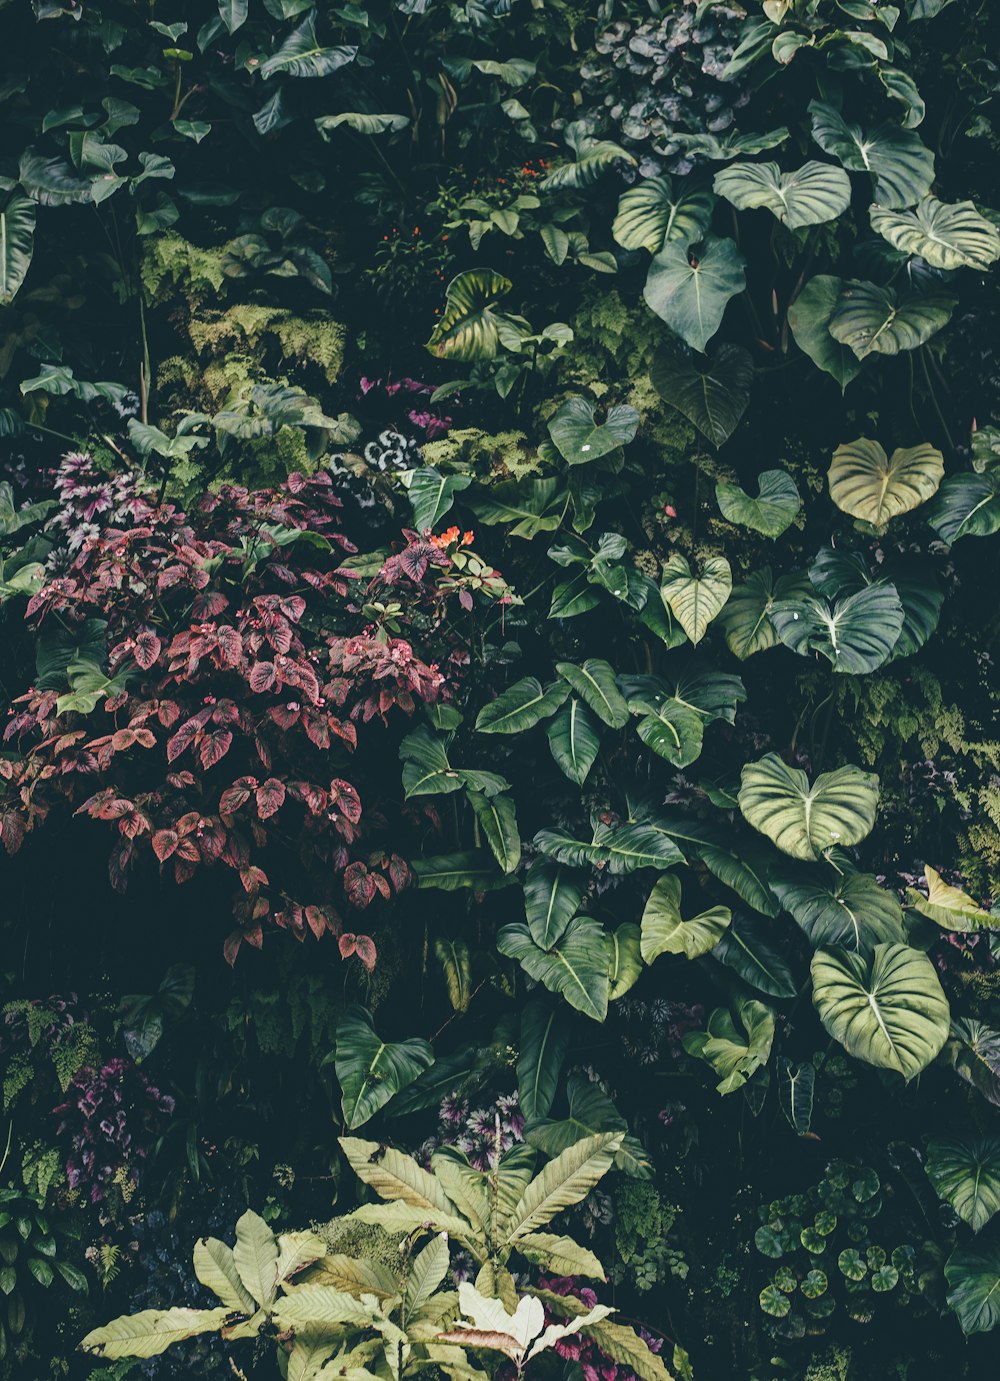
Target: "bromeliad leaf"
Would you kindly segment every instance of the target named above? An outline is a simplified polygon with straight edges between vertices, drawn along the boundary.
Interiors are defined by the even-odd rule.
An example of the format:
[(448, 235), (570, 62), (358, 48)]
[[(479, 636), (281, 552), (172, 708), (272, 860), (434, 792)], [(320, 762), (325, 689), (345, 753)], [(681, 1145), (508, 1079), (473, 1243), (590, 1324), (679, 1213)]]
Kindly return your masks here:
[(930, 1141), (926, 1164), (926, 1172), (939, 1196), (951, 1205), (962, 1220), (978, 1233), (1000, 1209), (1000, 1140), (991, 1136), (976, 1136), (967, 1138), (939, 1137)]
[(681, 918), (681, 882), (674, 874), (668, 873), (658, 879), (644, 909), (641, 926), (641, 956), (648, 965), (663, 953), (683, 954), (689, 959), (699, 958), (714, 948), (731, 922), (732, 914), (728, 908), (716, 906), (686, 921)]
[(570, 1005), (597, 1021), (603, 1021), (607, 1015), (609, 988), (610, 942), (601, 924), (591, 917), (577, 916), (572, 920), (556, 945), (546, 951), (536, 944), (527, 925), (516, 923), (505, 926), (498, 932), (497, 945), (500, 953), (519, 962), (529, 977), (544, 984), (550, 991), (562, 995)]
[(664, 401), (679, 410), (715, 447), (721, 447), (734, 432), (747, 407), (754, 372), (751, 356), (742, 347), (725, 344), (719, 347), (703, 370), (691, 358), (674, 352), (655, 357), (650, 373), (653, 384)]
[(667, 243), (652, 259), (644, 290), (644, 298), (650, 309), (692, 348), (701, 353), (720, 327), (727, 303), (746, 287), (745, 260), (733, 240), (705, 235), (699, 256), (690, 255), (687, 247), (676, 241)]
[(475, 269), (461, 272), (447, 285), (445, 306), (426, 347), (439, 358), (466, 361), (495, 358), (500, 342), (499, 326), (500, 319), (494, 308), (511, 291), (511, 281), (492, 270)]
[(714, 180), (714, 191), (725, 198), (738, 209), (766, 209), (792, 230), (833, 220), (844, 212), (850, 204), (851, 194), (850, 180), (842, 168), (810, 160), (795, 172), (782, 173), (777, 163), (737, 163), (717, 173)]
[(610, 454), (634, 439), (640, 421), (638, 411), (630, 405), (617, 405), (610, 408), (603, 423), (596, 423), (594, 405), (586, 397), (570, 397), (558, 410), (548, 424), (549, 433), (557, 449), (570, 465), (584, 464)]
[(844, 286), (830, 322), (830, 332), (834, 339), (848, 346), (860, 361), (872, 354), (894, 355), (917, 348), (937, 333), (949, 321), (957, 300), (944, 294), (911, 296), (898, 300), (893, 289), (880, 287), (870, 282), (850, 280)]
[(874, 204), (870, 211), (871, 228), (902, 253), (918, 256), (933, 267), (947, 271), (965, 267), (986, 271), (1000, 256), (1000, 233), (991, 221), (980, 215), (971, 201), (948, 205), (928, 195), (911, 211), (893, 211)]
[(934, 156), (914, 131), (886, 122), (867, 134), (858, 126), (848, 124), (836, 109), (821, 101), (813, 101), (809, 106), (814, 141), (827, 153), (837, 158), (847, 170), (869, 173), (874, 180), (874, 200), (881, 206), (896, 210), (913, 206), (927, 194), (934, 177)]
[(811, 786), (805, 772), (789, 766), (774, 752), (757, 762), (744, 765), (739, 796), (740, 811), (749, 824), (772, 840), (784, 853), (808, 861), (818, 861), (832, 847), (848, 847), (865, 839), (874, 825), (878, 801), (878, 777), (851, 765), (820, 775)]
[(781, 642), (803, 657), (817, 651), (829, 660), (835, 672), (856, 675), (871, 672), (888, 661), (901, 634), (904, 620), (903, 607), (895, 587), (881, 582), (830, 604), (816, 597), (804, 597), (773, 601), (769, 616)]
[(547, 734), (552, 756), (562, 772), (577, 786), (583, 785), (600, 751), (600, 732), (598, 722), (586, 705), (573, 694), (547, 725)]
[(476, 728), (481, 733), (519, 733), (531, 728), (554, 713), (564, 703), (570, 692), (569, 685), (559, 680), (545, 689), (535, 677), (525, 677), (483, 708), (477, 717)]
[(722, 516), (729, 521), (749, 528), (768, 538), (775, 539), (781, 536), (795, 519), (801, 506), (801, 501), (793, 480), (784, 470), (776, 469), (763, 472), (758, 479), (758, 498), (749, 497), (738, 485), (720, 481), (716, 488), (716, 496)]
[(927, 443), (907, 448), (897, 448), (889, 459), (879, 442), (861, 438), (836, 448), (828, 475), (831, 498), (841, 510), (878, 528), (884, 528), (893, 518), (913, 510), (936, 494), (944, 473), (943, 456), (939, 450)]
[(626, 190), (619, 200), (618, 210), (612, 229), (613, 238), (626, 250), (645, 249), (655, 255), (668, 243), (678, 242), (683, 248), (701, 240), (710, 223), (716, 197), (706, 190), (682, 191), (676, 198), (670, 176), (646, 178)]
[(342, 1093), (342, 1113), (347, 1127), (352, 1130), (364, 1124), (397, 1093), (411, 1083), (434, 1062), (433, 1050), (426, 1041), (415, 1037), (395, 1044), (383, 1042), (375, 1033), (369, 1014), (361, 1007), (352, 1007), (338, 1022), (336, 1048), (334, 1058), (337, 1077)]
[(712, 620), (720, 613), (732, 590), (732, 575), (729, 563), (724, 557), (709, 557), (703, 562), (701, 575), (697, 577), (692, 574), (687, 558), (676, 551), (665, 561), (661, 583), (661, 596), (694, 645), (702, 640)]
[(842, 393), (861, 370), (862, 364), (851, 348), (834, 338), (830, 331), (830, 325), (843, 290), (843, 279), (830, 275), (820, 275), (809, 280), (789, 307), (787, 312), (788, 322), (797, 345), (813, 362), (816, 366), (833, 377), (840, 386)]

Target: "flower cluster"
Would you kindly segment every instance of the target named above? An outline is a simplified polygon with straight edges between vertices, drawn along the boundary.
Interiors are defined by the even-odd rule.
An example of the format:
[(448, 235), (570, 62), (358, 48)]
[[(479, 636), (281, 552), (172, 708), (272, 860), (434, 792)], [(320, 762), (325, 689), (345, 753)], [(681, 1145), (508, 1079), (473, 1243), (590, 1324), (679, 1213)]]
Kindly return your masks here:
[(418, 1157), (426, 1164), (434, 1150), (441, 1145), (451, 1146), (462, 1152), (476, 1169), (487, 1171), (495, 1168), (499, 1158), (514, 1145), (522, 1141), (525, 1119), (519, 1108), (517, 1093), (498, 1096), (493, 1103), (473, 1108), (467, 1098), (453, 1097), (444, 1099), (439, 1108), (439, 1126), (436, 1134), (425, 1142), (418, 1151)]

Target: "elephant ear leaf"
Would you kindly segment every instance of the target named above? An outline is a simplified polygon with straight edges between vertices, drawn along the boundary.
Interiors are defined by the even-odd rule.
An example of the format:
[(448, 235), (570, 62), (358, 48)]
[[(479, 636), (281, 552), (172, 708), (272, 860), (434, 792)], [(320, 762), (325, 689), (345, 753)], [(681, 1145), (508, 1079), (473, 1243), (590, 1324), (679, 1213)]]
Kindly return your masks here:
[(695, 576), (691, 571), (687, 558), (675, 551), (665, 563), (661, 583), (661, 594), (664, 602), (670, 609), (693, 644), (701, 641), (713, 619), (720, 613), (732, 590), (732, 576), (730, 564), (724, 557), (710, 557), (703, 562), (701, 576)]
[(937, 491), (944, 474), (943, 456), (939, 450), (926, 443), (905, 449), (897, 448), (889, 458), (880, 443), (860, 437), (854, 442), (842, 444), (835, 450), (828, 476), (830, 494), (835, 504), (844, 512), (877, 528), (883, 528), (894, 518), (911, 511), (932, 497)]
[(754, 372), (751, 354), (741, 347), (725, 344), (716, 350), (703, 369), (690, 358), (675, 352), (661, 354), (653, 361), (651, 378), (655, 388), (665, 402), (678, 410), (716, 447), (721, 447), (734, 432), (748, 405)]
[(30, 198), (17, 194), (9, 196), (0, 214), (0, 307), (9, 305), (23, 283), (32, 259), (36, 213), (36, 205)]
[(929, 865), (925, 865), (925, 878), (928, 890), (927, 898), (917, 889), (907, 888), (907, 902), (910, 907), (927, 917), (945, 930), (951, 932), (967, 932), (982, 929), (1000, 928), (1000, 918), (978, 906), (976, 902), (959, 888), (946, 884), (937, 871)]
[(667, 244), (675, 242), (686, 248), (702, 238), (711, 220), (715, 197), (706, 190), (681, 192), (676, 198), (669, 175), (645, 179), (626, 190), (619, 200), (618, 211), (612, 227), (612, 234), (617, 243), (626, 250), (646, 249), (654, 255)]
[(749, 497), (738, 485), (722, 482), (717, 485), (716, 496), (722, 516), (730, 522), (747, 527), (768, 538), (775, 539), (781, 536), (795, 519), (801, 506), (801, 501), (793, 480), (784, 470), (776, 469), (763, 472), (758, 478), (758, 498)]
[(899, 209), (913, 206), (927, 194), (934, 177), (934, 156), (915, 132), (887, 121), (868, 133), (857, 126), (849, 125), (835, 108), (821, 101), (813, 101), (809, 106), (814, 141), (827, 153), (837, 158), (846, 170), (867, 173), (874, 178), (874, 202), (891, 209)]
[(927, 519), (943, 541), (951, 545), (963, 536), (990, 536), (1000, 530), (1000, 484), (993, 473), (952, 475), (946, 478), (927, 514)]
[(738, 209), (766, 209), (792, 230), (833, 220), (848, 208), (851, 198), (850, 180), (842, 168), (811, 160), (794, 172), (782, 173), (777, 163), (737, 163), (717, 173), (714, 180), (714, 191), (725, 198)]
[(426, 1041), (416, 1038), (393, 1044), (383, 1042), (374, 1031), (369, 1014), (361, 1007), (352, 1007), (338, 1022), (334, 1060), (337, 1078), (342, 1090), (342, 1111), (345, 1125), (352, 1130), (364, 1124), (395, 1095), (410, 1084), (434, 1062), (433, 1050)]
[(673, 873), (665, 873), (656, 883), (644, 909), (641, 925), (641, 956), (648, 965), (664, 953), (683, 954), (689, 959), (697, 959), (712, 950), (719, 942), (732, 920), (732, 913), (728, 908), (716, 906), (685, 921), (681, 915), (681, 882)]
[(571, 465), (585, 464), (610, 454), (631, 442), (635, 437), (640, 420), (638, 411), (630, 405), (620, 404), (610, 408), (603, 423), (596, 422), (594, 404), (584, 397), (570, 397), (558, 410), (549, 422), (549, 432), (553, 442), (564, 459)]
[(980, 1231), (1000, 1209), (1000, 1140), (989, 1135), (966, 1138), (941, 1137), (933, 1139), (929, 1144), (925, 1171), (936, 1191), (975, 1232)]
[(769, 616), (781, 642), (803, 657), (817, 651), (828, 659), (837, 673), (856, 675), (871, 672), (889, 660), (902, 633), (905, 617), (902, 603), (894, 586), (885, 582), (869, 586), (832, 604), (815, 597), (793, 598), (773, 601)]
[(943, 1269), (948, 1286), (947, 1303), (955, 1313), (965, 1335), (990, 1331), (1000, 1323), (1000, 1242), (995, 1241), (978, 1248), (973, 1246), (956, 1249)]
[(447, 287), (445, 306), (428, 343), (428, 349), (438, 357), (460, 361), (470, 361), (494, 358), (498, 352), (500, 337), (500, 318), (494, 308), (511, 290), (511, 281), (490, 269), (472, 269), (458, 274)]
[(744, 765), (738, 800), (742, 814), (749, 824), (772, 840), (784, 852), (801, 860), (816, 861), (833, 847), (848, 847), (864, 840), (874, 826), (878, 799), (878, 777), (849, 765), (818, 776), (811, 786), (805, 772), (788, 766), (776, 753), (770, 753), (757, 762)]
[(799, 881), (772, 879), (771, 886), (782, 905), (794, 918), (814, 947), (839, 946), (870, 957), (876, 943), (894, 942), (901, 943), (905, 940), (902, 907), (893, 892), (879, 886), (875, 877), (867, 874), (836, 875), (835, 880)]
[(746, 263), (734, 240), (707, 235), (700, 246), (700, 252), (696, 257), (679, 241), (668, 242), (652, 260), (644, 290), (644, 298), (650, 309), (693, 349), (702, 352), (719, 328), (728, 302), (746, 287)]
[(812, 959), (813, 1000), (824, 1027), (853, 1056), (879, 1068), (897, 1071), (909, 1082), (937, 1057), (949, 1037), (950, 1009), (931, 959), (905, 944), (877, 944), (871, 962), (843, 951), (818, 950)]
[(872, 229), (896, 249), (905, 254), (919, 257), (934, 268), (949, 271), (964, 267), (986, 271), (1000, 256), (1000, 233), (993, 224), (979, 213), (971, 201), (948, 205), (928, 195), (912, 211), (895, 211), (876, 205), (871, 206), (870, 217)]
[(896, 355), (923, 345), (948, 323), (957, 302), (956, 298), (943, 293), (897, 297), (895, 290), (861, 280), (849, 280), (843, 286), (840, 297), (830, 319), (829, 330), (834, 339), (849, 347), (859, 361), (873, 354)]
[(788, 322), (796, 343), (818, 368), (831, 375), (839, 383), (842, 393), (861, 370), (862, 364), (850, 347), (835, 339), (829, 329), (843, 289), (843, 279), (830, 275), (818, 275), (807, 282), (788, 309)]

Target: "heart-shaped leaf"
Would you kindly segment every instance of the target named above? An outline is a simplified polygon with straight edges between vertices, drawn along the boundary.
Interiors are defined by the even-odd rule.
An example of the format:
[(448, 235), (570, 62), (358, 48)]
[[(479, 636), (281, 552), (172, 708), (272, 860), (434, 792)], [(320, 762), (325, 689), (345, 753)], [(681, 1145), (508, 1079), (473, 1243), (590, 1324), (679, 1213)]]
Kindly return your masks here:
[(917, 348), (936, 334), (949, 321), (957, 300), (944, 294), (905, 297), (899, 301), (893, 289), (880, 287), (870, 282), (852, 280), (846, 282), (828, 327), (834, 339), (848, 346), (860, 361), (874, 353), (892, 355)]
[(17, 194), (9, 196), (0, 213), (0, 306), (9, 306), (23, 282), (32, 259), (36, 213), (36, 204), (27, 197)]
[(936, 493), (944, 474), (943, 455), (927, 442), (908, 448), (897, 448), (889, 458), (880, 443), (864, 438), (840, 445), (834, 453), (828, 477), (831, 498), (841, 510), (878, 528), (884, 528), (892, 518), (913, 510)]
[(770, 996), (788, 998), (796, 996), (797, 986), (793, 974), (788, 964), (764, 932), (765, 923), (760, 918), (742, 915), (722, 936), (714, 952), (714, 958), (735, 972), (749, 986)]
[(977, 1249), (972, 1247), (960, 1248), (953, 1252), (943, 1270), (948, 1284), (947, 1303), (957, 1316), (962, 1329), (966, 1335), (990, 1331), (1000, 1324), (1000, 1241), (994, 1241)]
[(785, 909), (791, 913), (814, 947), (837, 945), (870, 957), (878, 943), (903, 943), (906, 939), (901, 905), (893, 893), (881, 887), (872, 875), (856, 873), (836, 875), (833, 880), (799, 881), (772, 879), (771, 887)]
[(500, 953), (519, 962), (529, 977), (544, 984), (550, 991), (562, 995), (570, 1005), (596, 1021), (603, 1021), (607, 1014), (609, 991), (610, 942), (602, 926), (592, 917), (576, 916), (555, 946), (546, 951), (536, 945), (526, 924), (516, 923), (502, 927), (497, 936), (497, 946)]
[(470, 361), (495, 358), (499, 347), (499, 316), (495, 310), (499, 301), (509, 293), (512, 287), (510, 280), (491, 270), (475, 269), (461, 272), (447, 285), (445, 306), (426, 347), (438, 357), (461, 361)]
[(777, 163), (737, 163), (717, 173), (714, 180), (714, 191), (725, 198), (738, 209), (766, 209), (792, 230), (833, 220), (848, 208), (851, 198), (850, 180), (842, 168), (810, 160), (795, 172), (782, 173)]
[(416, 1038), (393, 1044), (383, 1042), (375, 1033), (370, 1016), (362, 1007), (351, 1007), (338, 1021), (335, 1057), (336, 1076), (342, 1090), (342, 1114), (347, 1127), (352, 1130), (364, 1124), (396, 1094), (411, 1083), (434, 1062), (433, 1050), (426, 1041)]
[(634, 439), (640, 421), (638, 411), (630, 405), (617, 405), (610, 408), (603, 423), (596, 423), (594, 405), (584, 397), (572, 397), (562, 404), (548, 424), (549, 433), (557, 449), (570, 465), (585, 464), (607, 455), (628, 444)]
[(692, 643), (696, 645), (704, 637), (710, 623), (721, 611), (732, 590), (732, 574), (729, 562), (722, 556), (706, 558), (702, 564), (701, 575), (696, 577), (691, 571), (687, 558), (675, 551), (664, 564), (660, 587), (663, 600), (676, 618)]
[(868, 173), (874, 180), (874, 201), (893, 210), (913, 206), (926, 195), (934, 178), (934, 156), (914, 131), (886, 121), (867, 134), (858, 126), (847, 124), (838, 111), (822, 101), (812, 101), (809, 107), (814, 141), (827, 153), (837, 158), (847, 170)]
[(650, 375), (654, 386), (664, 401), (676, 408), (715, 446), (721, 447), (734, 432), (747, 407), (754, 372), (751, 356), (741, 346), (721, 345), (703, 370), (691, 358), (674, 352), (659, 355), (653, 362)]
[(959, 888), (946, 884), (937, 871), (929, 865), (925, 865), (925, 877), (928, 889), (928, 896), (913, 888), (908, 888), (906, 895), (908, 905), (940, 926), (947, 932), (970, 932), (982, 929), (1000, 929), (1000, 916), (996, 916), (978, 906), (972, 898)]
[(815, 365), (835, 379), (843, 392), (860, 371), (862, 365), (850, 347), (836, 340), (830, 333), (830, 324), (841, 297), (844, 281), (832, 275), (819, 275), (808, 281), (788, 309), (788, 322), (796, 343)]
[(783, 126), (768, 132), (739, 134), (731, 130), (722, 135), (701, 133), (689, 134), (678, 131), (671, 131), (671, 139), (687, 152), (714, 161), (722, 161), (745, 155), (751, 155), (771, 149), (785, 143), (789, 137), (789, 130)]
[(832, 604), (815, 597), (793, 598), (773, 601), (769, 616), (781, 641), (800, 656), (818, 652), (828, 659), (836, 673), (858, 675), (873, 671), (889, 659), (902, 631), (904, 619), (903, 608), (897, 592), (890, 583), (872, 585)]
[(727, 1008), (717, 1008), (710, 1014), (706, 1031), (690, 1031), (683, 1038), (683, 1045), (686, 1052), (709, 1063), (720, 1079), (716, 1090), (723, 1095), (738, 1091), (768, 1061), (775, 1032), (774, 1010), (756, 1000), (738, 1000), (734, 1009), (742, 1031), (738, 1027), (732, 1013)]
[[(680, 704), (675, 700), (668, 700), (654, 710), (652, 706), (642, 706), (643, 717), (637, 725), (637, 733), (643, 743), (678, 768), (688, 766), (700, 756), (704, 737), (704, 721), (697, 712)], [(633, 700), (629, 704), (638, 709), (641, 702)]]
[(874, 204), (870, 211), (871, 228), (902, 253), (918, 256), (933, 267), (948, 271), (963, 267), (986, 270), (1000, 257), (1000, 233), (991, 221), (980, 215), (971, 201), (948, 204), (929, 196), (922, 199), (912, 211), (893, 211)]
[(793, 575), (780, 577), (775, 583), (770, 567), (765, 567), (759, 571), (752, 573), (742, 585), (735, 586), (718, 620), (730, 650), (742, 660), (777, 645), (779, 640), (769, 616), (776, 601), (784, 600), (810, 593), (809, 583), (804, 577)]
[(641, 925), (641, 957), (648, 965), (664, 953), (683, 954), (690, 959), (696, 959), (712, 950), (719, 941), (732, 920), (732, 913), (728, 908), (716, 906), (686, 921), (681, 918), (681, 883), (674, 873), (666, 873), (656, 883), (644, 909)]
[(583, 785), (600, 750), (600, 730), (596, 718), (583, 702), (573, 694), (551, 720), (547, 728), (548, 739), (553, 758), (563, 773), (577, 786)]
[(775, 539), (781, 536), (795, 519), (801, 506), (801, 501), (793, 480), (784, 470), (776, 469), (762, 472), (758, 479), (758, 497), (751, 498), (737, 485), (720, 481), (716, 488), (716, 496), (722, 516), (729, 521), (749, 528), (768, 538)]
[(618, 211), (612, 227), (612, 234), (617, 243), (627, 250), (645, 249), (655, 255), (668, 243), (677, 242), (684, 248), (700, 240), (710, 224), (715, 198), (708, 190), (682, 191), (676, 196), (669, 176), (646, 178), (626, 190), (619, 200)]
[(878, 777), (851, 765), (820, 775), (811, 786), (805, 772), (788, 766), (775, 752), (756, 762), (744, 765), (738, 801), (742, 814), (751, 826), (771, 839), (784, 853), (808, 861), (818, 860), (831, 848), (852, 846), (867, 837), (874, 825), (878, 801)]
[(471, 476), (459, 474), (442, 474), (429, 465), (409, 472), (408, 496), (412, 507), (414, 524), (418, 532), (424, 533), (437, 527), (441, 519), (452, 507), (455, 494), (468, 488), (472, 481)]
[(647, 304), (679, 337), (701, 353), (720, 327), (727, 303), (746, 287), (745, 260), (733, 240), (706, 235), (697, 257), (690, 254), (687, 247), (678, 242), (668, 242), (651, 261), (643, 295)]
[(952, 544), (964, 536), (991, 536), (1000, 530), (1000, 485), (994, 473), (966, 474), (946, 477), (927, 515), (927, 520), (945, 543)]
[(932, 962), (925, 954), (904, 944), (877, 944), (871, 961), (845, 951), (818, 950), (812, 959), (813, 999), (824, 1028), (854, 1056), (874, 1066), (899, 1072), (908, 1082), (936, 1058), (948, 1038), (951, 1011)]
[(259, 74), (265, 80), (280, 75), (297, 78), (318, 78), (328, 76), (354, 60), (358, 51), (357, 45), (343, 45), (324, 47), (318, 43), (316, 32), (316, 12), (311, 10), (300, 26), (291, 33), (272, 56), (260, 65)]
[(925, 1170), (939, 1196), (951, 1205), (962, 1220), (966, 1222), (978, 1233), (1000, 1209), (1000, 1140), (990, 1136), (978, 1136), (965, 1139), (946, 1137), (934, 1138), (929, 1145)]

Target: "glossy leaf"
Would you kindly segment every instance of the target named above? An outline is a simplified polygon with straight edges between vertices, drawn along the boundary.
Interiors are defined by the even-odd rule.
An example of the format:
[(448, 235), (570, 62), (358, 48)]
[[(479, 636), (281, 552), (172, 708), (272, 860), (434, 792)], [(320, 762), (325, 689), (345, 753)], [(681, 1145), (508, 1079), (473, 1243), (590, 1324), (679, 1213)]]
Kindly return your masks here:
[(545, 689), (535, 677), (524, 677), (485, 706), (477, 717), (476, 728), (480, 733), (507, 734), (524, 732), (550, 716), (563, 704), (569, 694), (569, 686), (558, 680)]
[(495, 358), (500, 346), (499, 317), (495, 309), (499, 303), (511, 290), (511, 281), (491, 270), (472, 269), (459, 274), (447, 285), (445, 306), (428, 343), (428, 349), (439, 358), (461, 361), (470, 361)]
[(926, 1172), (936, 1191), (975, 1232), (979, 1232), (1000, 1209), (1000, 1140), (991, 1136), (958, 1137), (936, 1137), (929, 1143), (926, 1164)]
[(719, 328), (728, 302), (745, 288), (745, 261), (734, 241), (709, 235), (704, 238), (699, 257), (690, 255), (687, 247), (677, 242), (669, 242), (653, 257), (644, 289), (644, 298), (650, 309), (693, 349), (702, 353)]
[(544, 984), (550, 991), (562, 995), (569, 1004), (595, 1021), (604, 1021), (608, 1009), (610, 948), (608, 938), (601, 924), (591, 917), (577, 916), (570, 923), (557, 944), (545, 951), (535, 943), (526, 924), (516, 923), (503, 926), (497, 935), (497, 946), (501, 954), (520, 963), (529, 977)]
[(978, 1249), (971, 1247), (957, 1248), (944, 1266), (944, 1273), (948, 1286), (947, 1303), (956, 1315), (963, 1331), (966, 1335), (993, 1330), (1000, 1322), (1000, 1242), (994, 1241)]
[(810, 1130), (813, 1110), (816, 1070), (809, 1061), (797, 1065), (783, 1056), (777, 1061), (779, 1103), (787, 1121), (799, 1136), (805, 1136)]
[(706, 1030), (688, 1032), (682, 1040), (686, 1052), (707, 1062), (719, 1077), (717, 1091), (724, 1095), (740, 1090), (769, 1059), (775, 1031), (774, 1013), (767, 1005), (754, 999), (738, 1000), (732, 1013), (727, 1008), (717, 1008), (710, 1014)]
[(698, 958), (715, 948), (731, 922), (732, 914), (727, 907), (715, 906), (685, 921), (681, 916), (681, 882), (674, 874), (668, 873), (659, 878), (646, 903), (641, 922), (641, 955), (646, 964), (650, 964), (663, 953), (684, 954), (689, 960)]
[(982, 929), (1000, 929), (1000, 917), (984, 910), (960, 888), (946, 884), (937, 871), (928, 864), (924, 870), (928, 893), (926, 897), (918, 889), (908, 888), (906, 893), (908, 905), (949, 932), (972, 932)]
[(758, 478), (758, 496), (754, 498), (749, 496), (737, 485), (721, 481), (716, 486), (716, 497), (722, 516), (728, 521), (751, 529), (768, 538), (775, 539), (781, 536), (795, 519), (801, 507), (801, 501), (793, 480), (783, 469), (763, 471)]
[(319, 78), (329, 76), (354, 60), (358, 51), (357, 45), (341, 45), (326, 47), (319, 44), (316, 33), (316, 12), (311, 10), (302, 23), (288, 36), (275, 53), (259, 66), (259, 74), (265, 80), (280, 75), (295, 78)]
[(901, 907), (894, 893), (880, 886), (872, 875), (851, 872), (813, 881), (792, 881), (776, 878), (770, 885), (784, 908), (791, 913), (814, 947), (839, 946), (869, 957), (878, 943), (903, 943), (906, 938)]
[(586, 464), (607, 455), (634, 440), (639, 423), (639, 412), (630, 405), (617, 405), (608, 409), (605, 420), (599, 424), (596, 420), (594, 403), (583, 397), (572, 397), (564, 402), (548, 423), (549, 434), (558, 451), (570, 465)]
[(860, 361), (873, 354), (894, 355), (917, 348), (933, 337), (949, 321), (957, 300), (942, 293), (924, 296), (911, 296), (898, 299), (893, 289), (880, 287), (870, 282), (850, 280), (844, 286), (830, 322), (830, 331), (834, 339), (848, 346)]
[(583, 785), (600, 751), (600, 734), (598, 722), (586, 705), (572, 694), (567, 701), (549, 722), (546, 730), (553, 758), (565, 776), (577, 786)]
[(614, 670), (608, 662), (595, 657), (579, 665), (568, 662), (556, 663), (556, 672), (568, 682), (574, 691), (603, 723), (614, 729), (619, 729), (629, 722), (629, 711), (626, 701), (618, 685)]
[(544, 859), (535, 859), (529, 868), (523, 884), (527, 921), (533, 940), (542, 948), (547, 949), (558, 940), (579, 908), (585, 889), (585, 879), (582, 874), (562, 865), (550, 863)]
[(868, 586), (857, 593), (835, 601), (832, 605), (816, 597), (802, 597), (774, 601), (768, 614), (781, 641), (794, 652), (804, 656), (816, 651), (825, 657), (837, 673), (859, 675), (873, 671), (889, 660), (902, 631), (904, 619), (903, 607), (894, 587), (888, 583)]
[(825, 152), (837, 158), (847, 170), (869, 173), (874, 180), (874, 201), (887, 208), (898, 209), (913, 206), (927, 194), (934, 177), (934, 156), (914, 131), (887, 121), (866, 134), (859, 126), (848, 124), (837, 110), (822, 101), (814, 101), (809, 105), (813, 138)]
[(10, 305), (24, 281), (33, 256), (36, 206), (28, 197), (15, 194), (8, 197), (0, 212), (0, 307)]
[(795, 576), (782, 576), (775, 582), (769, 566), (750, 574), (742, 585), (735, 586), (717, 620), (732, 654), (743, 660), (777, 645), (779, 640), (770, 618), (770, 612), (776, 602), (799, 595), (809, 588), (808, 583)]
[(877, 441), (860, 438), (836, 448), (828, 475), (831, 498), (841, 510), (878, 528), (884, 527), (894, 518), (911, 511), (932, 497), (937, 491), (944, 474), (943, 456), (939, 450), (927, 443), (894, 450), (890, 459)]
[(524, 1008), (521, 1021), (517, 1079), (519, 1108), (528, 1121), (546, 1117), (553, 1104), (558, 1088), (560, 1075), (568, 1046), (568, 1037), (562, 1015), (556, 1005), (536, 996)]
[(830, 324), (839, 303), (844, 284), (841, 278), (830, 275), (818, 275), (808, 281), (788, 308), (788, 323), (796, 343), (818, 368), (832, 376), (840, 386), (842, 393), (861, 370), (862, 364), (851, 348), (834, 338), (830, 331)]
[(692, 574), (687, 558), (676, 551), (665, 561), (661, 581), (661, 595), (692, 643), (696, 645), (702, 640), (712, 620), (720, 613), (732, 590), (732, 575), (729, 563), (723, 556), (709, 557), (702, 562), (700, 576)]
[(1000, 486), (992, 473), (948, 476), (943, 482), (937, 496), (927, 511), (926, 519), (945, 543), (952, 544), (965, 536), (991, 536), (1000, 530)]
[(521, 855), (521, 842), (517, 827), (515, 807), (512, 798), (505, 794), (488, 795), (470, 788), (467, 795), (487, 843), (503, 873), (511, 874), (519, 863)]
[(810, 862), (818, 859), (830, 848), (851, 846), (865, 839), (874, 825), (878, 800), (878, 777), (849, 765), (818, 776), (812, 785), (803, 771), (790, 767), (776, 754), (771, 752), (759, 761), (743, 766), (739, 801), (740, 810), (749, 824), (772, 840), (784, 853)]
[(364, 1124), (397, 1093), (409, 1085), (433, 1063), (433, 1051), (425, 1040), (414, 1038), (396, 1043), (384, 1043), (375, 1033), (369, 1014), (363, 1008), (353, 1007), (338, 1021), (335, 1057), (336, 1074), (342, 1093), (342, 1111), (345, 1124), (352, 1130)]
[(764, 924), (759, 918), (743, 915), (725, 931), (714, 952), (714, 958), (735, 972), (750, 987), (769, 996), (783, 998), (795, 997), (797, 986), (791, 968), (764, 933)]

